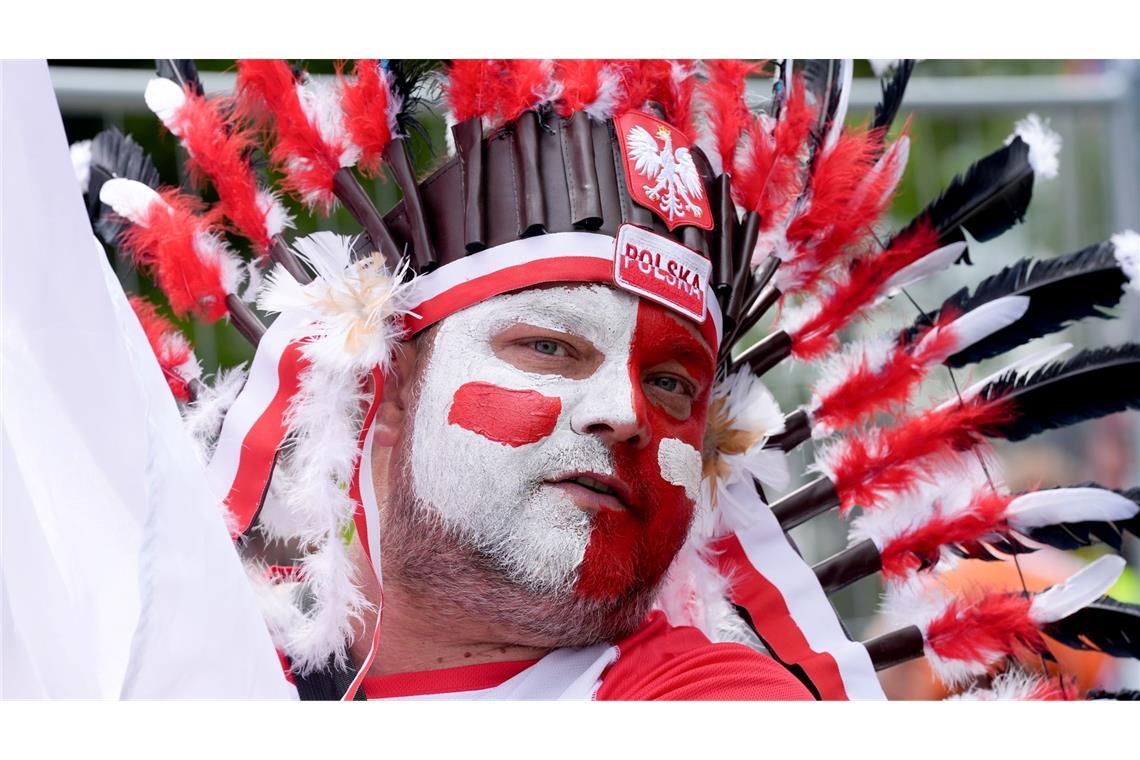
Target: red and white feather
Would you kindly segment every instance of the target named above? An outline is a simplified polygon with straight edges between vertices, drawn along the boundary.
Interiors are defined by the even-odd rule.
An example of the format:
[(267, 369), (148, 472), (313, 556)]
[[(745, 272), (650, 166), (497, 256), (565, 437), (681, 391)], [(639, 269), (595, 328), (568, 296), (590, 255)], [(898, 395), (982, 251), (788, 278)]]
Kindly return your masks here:
[(1063, 619), (1104, 595), (1118, 579), (1126, 564), (1122, 557), (1111, 555), (1099, 558), (1062, 583), (1030, 597), (1007, 593), (981, 593), (949, 594), (935, 584), (916, 579), (889, 589), (884, 606), (885, 612), (900, 622), (915, 625), (923, 632), (927, 659), (938, 678), (951, 686), (963, 684), (974, 678), (986, 675), (1005, 658), (1022, 652), (1039, 653), (1047, 649), (1041, 626)]
[(384, 151), (390, 142), (399, 135), (399, 127), (397, 119), (401, 106), (399, 95), (393, 88), (393, 76), (383, 69), (378, 60), (365, 59), (354, 62), (354, 78), (350, 80), (338, 73), (345, 124), (349, 136), (360, 151), (358, 165), (366, 176), (375, 176), (381, 169)]
[(217, 213), (198, 216), (201, 204), (197, 199), (172, 189), (159, 193), (141, 182), (115, 177), (101, 187), (100, 199), (131, 224), (122, 236), (122, 245), (139, 267), (154, 277), (178, 317), (192, 313), (210, 324), (227, 313), (226, 295), (238, 293), (246, 271), (241, 261), (222, 238)]
[(178, 331), (171, 321), (159, 314), (154, 304), (139, 296), (131, 296), (128, 301), (138, 317), (165, 378), (173, 394), (178, 401), (188, 402), (190, 397), (189, 383), (201, 379), (201, 367), (188, 340)]
[(255, 250), (265, 260), (273, 237), (294, 225), (292, 218), (274, 193), (260, 185), (246, 156), (255, 143), (254, 134), (235, 118), (232, 111), (233, 102), (226, 99), (208, 99), (165, 78), (154, 78), (148, 84), (144, 97), (148, 106), (186, 149), (190, 171), (213, 182), (218, 194), (220, 210), (238, 232), (250, 240)]
[(896, 340), (853, 341), (825, 365), (808, 407), (813, 425), (813, 436), (820, 437), (856, 424), (875, 413), (907, 405), (916, 389), (933, 367), (950, 357), (1021, 318), (1029, 307), (1029, 298), (1024, 296), (1007, 296), (987, 303), (959, 317), (950, 312), (940, 314), (938, 322), (910, 345)]
[(269, 154), (272, 162), (285, 173), (284, 186), (308, 205), (327, 212), (335, 205), (334, 178), (339, 169), (354, 165), (361, 151), (347, 136), (339, 100), (339, 87), (333, 82), (313, 79), (297, 82), (288, 64), (280, 60), (243, 60), (238, 62), (238, 102), (242, 112), (263, 126), (274, 125), (275, 140)]
[(1078, 692), (1078, 686), (1074, 678), (1065, 677), (1061, 678), (1027, 672), (1015, 667), (995, 677), (988, 687), (974, 686), (964, 692), (948, 697), (945, 701), (1069, 701), (1075, 699)]

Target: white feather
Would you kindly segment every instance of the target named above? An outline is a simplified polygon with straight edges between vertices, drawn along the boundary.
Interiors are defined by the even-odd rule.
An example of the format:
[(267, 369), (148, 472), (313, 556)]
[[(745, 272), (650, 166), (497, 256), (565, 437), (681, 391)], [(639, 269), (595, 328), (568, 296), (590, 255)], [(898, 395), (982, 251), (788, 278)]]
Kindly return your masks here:
[(889, 174), (891, 178), (878, 199), (878, 203), (885, 203), (889, 196), (894, 193), (905, 172), (909, 157), (910, 141), (908, 135), (903, 135), (896, 140), (876, 163), (874, 168), (861, 181), (853, 196), (852, 204), (868, 192), (868, 187), (885, 173)]
[(311, 77), (296, 85), (296, 90), (301, 106), (310, 122), (330, 146), (341, 146), (341, 152), (337, 158), (341, 167), (352, 167), (360, 157), (361, 150), (350, 138), (345, 127), (343, 113), (340, 102), (341, 89), (339, 83), (330, 79), (317, 79)]
[(282, 234), (286, 229), (294, 228), (294, 220), (275, 194), (268, 190), (262, 189), (257, 192), (256, 200), (259, 209), (264, 215), (266, 232), (271, 237)]
[(779, 404), (764, 384), (748, 367), (744, 366), (720, 383), (714, 393), (714, 397), (725, 397), (725, 407), (728, 417), (732, 420), (731, 427), (767, 437), (783, 432), (785, 423)]
[[(949, 356), (971, 346), (987, 337), (1019, 320), (1026, 312), (1030, 303), (1029, 296), (1015, 296), (1002, 297), (986, 303), (964, 314), (944, 328), (952, 330), (955, 337), (954, 347), (945, 354)], [(919, 344), (914, 353), (922, 353), (928, 342), (934, 339), (940, 330), (932, 330)]]
[[(870, 338), (852, 340), (839, 351), (827, 356), (820, 365), (819, 378), (812, 387), (812, 396), (808, 406), (809, 415), (815, 413), (826, 398), (832, 394), (857, 371), (865, 371), (876, 372), (882, 368), (895, 345), (895, 341), (886, 337), (877, 336)], [(820, 427), (819, 431), (812, 434), (819, 438), (831, 432), (829, 428)]]
[(92, 152), (92, 140), (82, 140), (70, 145), (70, 156), (74, 172), (83, 193), (87, 192), (89, 183), (90, 167)]
[(612, 65), (606, 64), (599, 71), (597, 96), (593, 102), (583, 108), (592, 119), (599, 121), (604, 121), (612, 117), (615, 108), (620, 94), (621, 82), (620, 72)]
[(1099, 558), (1082, 569), (1067, 580), (1036, 595), (1030, 607), (1030, 616), (1037, 624), (1046, 624), (1060, 620), (1083, 608), (1107, 593), (1120, 577), (1126, 566), (1125, 558), (1115, 555), (1107, 555)]
[(178, 137), (178, 133), (172, 126), (178, 111), (185, 102), (186, 96), (183, 88), (171, 80), (160, 77), (155, 77), (148, 82), (144, 94), (144, 99), (149, 110), (156, 115), (163, 124)]
[(1062, 143), (1060, 135), (1053, 130), (1036, 113), (1032, 113), (1016, 124), (1014, 134), (1007, 138), (1005, 145), (1010, 144), (1015, 137), (1021, 137), (1029, 149), (1029, 162), (1034, 172), (1034, 182), (1038, 179), (1051, 179), (1057, 176), (1059, 165), (1059, 154)]
[(1039, 527), (1066, 523), (1090, 521), (1099, 522), (1125, 520), (1136, 515), (1140, 507), (1128, 498), (1107, 489), (1087, 487), (1074, 487), (1043, 490), (1022, 494), (1011, 501), (1006, 510), (1006, 518), (1014, 529), (1021, 531)]
[(880, 290), (880, 295), (884, 296), (904, 287), (911, 285), (947, 268), (955, 262), (966, 248), (966, 242), (955, 242), (935, 250), (897, 272), (884, 283)]
[(975, 686), (960, 694), (948, 697), (946, 701), (1027, 701), (1035, 699), (1037, 694), (1047, 690), (1050, 684), (1038, 675), (1027, 673), (1019, 669), (1012, 669), (995, 677), (988, 688)]
[(99, 195), (101, 201), (111, 207), (113, 211), (133, 223), (143, 225), (152, 203), (166, 204), (155, 190), (143, 183), (133, 180), (121, 178), (112, 178), (102, 185)]
[(1140, 234), (1129, 229), (1114, 235), (1111, 239), (1114, 249), (1114, 255), (1120, 267), (1128, 280), (1124, 288), (1140, 293)]
[(822, 149), (824, 153), (829, 152), (838, 141), (842, 131), (848, 108), (853, 80), (853, 59), (843, 59), (843, 70), (841, 75), (843, 79), (840, 91), (840, 99), (835, 112), (834, 119)]
[(225, 240), (216, 234), (204, 231), (197, 231), (193, 237), (192, 246), (200, 261), (209, 265), (217, 264), (221, 273), (221, 284), (224, 291), (231, 294), (238, 294), (241, 290), (242, 283), (246, 280), (247, 272), (243, 261), (229, 246)]
[(200, 460), (204, 464), (208, 463), (225, 415), (234, 402), (245, 383), (246, 373), (243, 365), (230, 369), (223, 369), (219, 371), (212, 385), (204, 385), (197, 398), (182, 408), (183, 423), (194, 444)]

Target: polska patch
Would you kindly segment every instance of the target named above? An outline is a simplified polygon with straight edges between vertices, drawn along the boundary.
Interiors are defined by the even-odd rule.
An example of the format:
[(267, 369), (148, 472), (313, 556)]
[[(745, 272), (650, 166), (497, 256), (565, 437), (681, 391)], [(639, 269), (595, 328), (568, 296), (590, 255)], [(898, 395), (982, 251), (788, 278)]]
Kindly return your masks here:
[(667, 238), (631, 224), (624, 224), (619, 230), (616, 240), (614, 278), (616, 284), (626, 290), (664, 305), (700, 323), (704, 321), (706, 313), (706, 290), (712, 263), (697, 252)]
[(624, 161), (626, 182), (632, 199), (637, 203), (655, 212), (666, 224), (670, 231), (680, 225), (690, 225), (712, 231), (714, 224), (704, 185), (691, 153), (691, 143), (685, 135), (664, 122), (640, 112), (626, 112), (614, 121)]

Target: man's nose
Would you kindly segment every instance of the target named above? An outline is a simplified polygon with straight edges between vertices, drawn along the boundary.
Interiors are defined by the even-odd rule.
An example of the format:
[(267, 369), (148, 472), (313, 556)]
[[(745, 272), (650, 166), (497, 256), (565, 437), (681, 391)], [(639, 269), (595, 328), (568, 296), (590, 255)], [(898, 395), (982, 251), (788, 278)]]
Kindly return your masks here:
[(622, 378), (612, 377), (607, 381), (594, 383), (574, 409), (571, 415), (570, 425), (572, 430), (581, 435), (596, 435), (610, 445), (625, 444), (640, 448), (649, 444), (650, 434), (646, 422), (643, 403), (637, 403), (635, 396), (637, 389), (633, 388), (627, 373)]

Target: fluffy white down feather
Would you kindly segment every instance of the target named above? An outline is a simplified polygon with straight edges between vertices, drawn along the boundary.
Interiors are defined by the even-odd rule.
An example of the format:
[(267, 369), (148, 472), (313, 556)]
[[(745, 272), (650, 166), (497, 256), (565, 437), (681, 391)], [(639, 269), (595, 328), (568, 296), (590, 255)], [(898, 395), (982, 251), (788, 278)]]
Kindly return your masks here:
[(1113, 236), (1110, 240), (1115, 249), (1114, 255), (1118, 263), (1128, 280), (1124, 288), (1140, 293), (1140, 234), (1131, 230), (1126, 230)]
[(296, 84), (296, 90), (300, 104), (310, 122), (318, 131), (323, 139), (331, 146), (343, 146), (338, 160), (341, 167), (352, 167), (360, 157), (360, 148), (352, 142), (345, 127), (344, 115), (340, 103), (341, 91), (339, 82), (330, 79), (307, 77), (305, 81)]
[(294, 227), (294, 220), (285, 208), (276, 194), (269, 190), (261, 189), (257, 193), (256, 199), (259, 210), (265, 215), (265, 226), (267, 234), (272, 237), (281, 234), (286, 230)]
[(962, 693), (949, 697), (944, 701), (1024, 701), (1031, 700), (1041, 690), (1049, 685), (1041, 677), (1015, 668), (996, 676), (988, 688), (976, 686)]
[(599, 71), (597, 96), (593, 102), (583, 108), (592, 119), (599, 121), (604, 121), (612, 117), (615, 108), (620, 94), (621, 80), (620, 74), (613, 65), (604, 65)]
[(229, 369), (220, 369), (212, 385), (204, 385), (198, 397), (192, 402), (183, 406), (182, 411), (184, 425), (194, 444), (200, 460), (204, 465), (208, 462), (212, 454), (224, 417), (244, 385), (246, 377), (245, 364)]
[[(882, 368), (895, 344), (893, 340), (883, 336), (877, 336), (872, 338), (852, 340), (839, 351), (828, 355), (821, 364), (817, 380), (812, 388), (812, 395), (807, 408), (809, 415), (818, 410), (824, 399), (833, 393), (854, 373), (863, 368), (876, 372)], [(820, 425), (817, 435), (824, 435), (831, 432), (830, 428)]]
[(1052, 179), (1056, 177), (1059, 167), (1059, 155), (1062, 144), (1061, 136), (1049, 127), (1036, 113), (1031, 113), (1025, 118), (1016, 123), (1014, 132), (1004, 143), (1009, 145), (1015, 137), (1021, 137), (1029, 149), (1029, 162), (1034, 171), (1035, 179)]
[(259, 308), (269, 312), (291, 311), (302, 314), (312, 320), (314, 340), (305, 348), (306, 356), (343, 372), (369, 372), (373, 366), (388, 367), (394, 343), (401, 335), (393, 317), (408, 313), (404, 304), (410, 283), (403, 283), (406, 262), (394, 273), (388, 271), (379, 255), (351, 262), (352, 238), (329, 232), (320, 232), (294, 241), (294, 249), (299, 258), (311, 266), (317, 276), (310, 284), (300, 284), (278, 265), (270, 272), (258, 300)]

